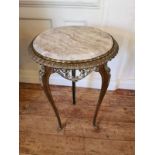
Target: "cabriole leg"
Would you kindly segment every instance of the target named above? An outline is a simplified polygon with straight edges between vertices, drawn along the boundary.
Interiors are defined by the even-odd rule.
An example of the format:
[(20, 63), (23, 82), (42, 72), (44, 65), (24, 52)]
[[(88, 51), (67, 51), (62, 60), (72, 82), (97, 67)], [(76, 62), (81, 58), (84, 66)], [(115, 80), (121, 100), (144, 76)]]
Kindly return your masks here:
[(45, 94), (47, 96), (48, 100), (53, 108), (54, 111), (58, 121), (59, 128), (62, 129), (62, 126), (59, 114), (56, 106), (55, 105), (51, 92), (49, 82), (49, 78), (52, 73), (54, 73), (53, 68), (45, 66), (41, 66), (41, 69), (39, 73), (40, 73), (40, 77), (42, 82), (42, 86)]
[(107, 63), (106, 64), (99, 66), (99, 70), (98, 72), (100, 73), (102, 81), (102, 84), (99, 97), (96, 108), (93, 120), (93, 126), (96, 127), (96, 120), (98, 113), (100, 107), (102, 102), (103, 98), (104, 97), (107, 90), (109, 83), (111, 74), (110, 76), (110, 68), (108, 68)]

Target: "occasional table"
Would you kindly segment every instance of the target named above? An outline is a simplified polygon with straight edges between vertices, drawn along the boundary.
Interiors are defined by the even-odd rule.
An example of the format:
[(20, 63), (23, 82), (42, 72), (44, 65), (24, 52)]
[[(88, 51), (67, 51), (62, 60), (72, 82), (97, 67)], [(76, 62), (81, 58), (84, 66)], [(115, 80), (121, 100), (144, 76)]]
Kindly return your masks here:
[(107, 62), (111, 60), (118, 52), (119, 47), (115, 39), (109, 34), (105, 32), (100, 29), (94, 27), (82, 26), (66, 26), (60, 27), (50, 29), (41, 33), (37, 36), (34, 39), (30, 45), (29, 51), (31, 55), (33, 60), (41, 65), (39, 73), (43, 88), (46, 95), (54, 111), (58, 121), (59, 128), (62, 128), (62, 125), (58, 110), (54, 102), (51, 92), (49, 82), (49, 78), (51, 74), (56, 73), (60, 74), (62, 77), (72, 81), (72, 92), (73, 104), (76, 104), (76, 82), (82, 79), (92, 72), (94, 71), (99, 72), (101, 76), (102, 82), (99, 98), (96, 106), (95, 113), (93, 119), (93, 126), (97, 127), (96, 126), (96, 120), (100, 106), (109, 84), (110, 78), (110, 68), (107, 66)]

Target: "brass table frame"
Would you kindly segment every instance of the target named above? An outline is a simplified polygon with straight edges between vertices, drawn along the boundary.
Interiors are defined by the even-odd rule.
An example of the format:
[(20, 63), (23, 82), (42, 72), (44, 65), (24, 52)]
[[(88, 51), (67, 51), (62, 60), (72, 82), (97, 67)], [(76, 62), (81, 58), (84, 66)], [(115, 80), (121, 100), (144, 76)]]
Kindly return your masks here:
[[(112, 36), (113, 42), (113, 47), (105, 54), (100, 56), (93, 59), (77, 61), (60, 61), (45, 57), (44, 57), (36, 52), (33, 47), (33, 40), (31, 43), (29, 47), (29, 52), (33, 60), (41, 65), (41, 68), (39, 72), (40, 77), (42, 84), (43, 89), (51, 105), (52, 106), (58, 121), (59, 128), (61, 129), (63, 128), (59, 114), (58, 110), (54, 102), (51, 92), (49, 83), (49, 79), (50, 75), (56, 72), (58, 73), (65, 78), (66, 78), (72, 81), (72, 88), (73, 104), (77, 103), (76, 102), (75, 97), (75, 82), (83, 78), (89, 74), (93, 71), (99, 72), (100, 76), (101, 74), (102, 83), (99, 98), (96, 107), (93, 119), (93, 127), (97, 127), (96, 119), (103, 99), (107, 90), (110, 80), (111, 75), (110, 74), (110, 69), (107, 65), (107, 62), (114, 58), (117, 53), (118, 53), (119, 47), (117, 43)], [(76, 70), (78, 70), (82, 73), (77, 77), (76, 76)], [(67, 75), (70, 71), (73, 75)]]

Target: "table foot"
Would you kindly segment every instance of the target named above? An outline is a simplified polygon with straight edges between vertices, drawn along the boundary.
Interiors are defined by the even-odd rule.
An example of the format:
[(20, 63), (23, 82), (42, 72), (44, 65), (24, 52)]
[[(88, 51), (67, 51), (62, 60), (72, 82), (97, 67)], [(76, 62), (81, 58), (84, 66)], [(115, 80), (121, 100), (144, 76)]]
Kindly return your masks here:
[(103, 98), (104, 97), (107, 90), (109, 83), (111, 74), (110, 76), (110, 68), (108, 68), (107, 63), (106, 64), (99, 66), (99, 68), (98, 72), (100, 73), (102, 81), (102, 84), (99, 97), (96, 108), (93, 120), (93, 126), (96, 128), (98, 128), (96, 124), (96, 120), (98, 113), (99, 110), (102, 102)]
[(40, 71), (40, 77), (41, 79), (44, 92), (48, 99), (48, 100), (53, 108), (54, 111), (58, 121), (58, 128), (61, 129), (62, 129), (62, 125), (60, 117), (56, 106), (55, 105), (51, 92), (49, 82), (49, 78), (52, 73), (54, 73), (53, 68), (45, 66), (42, 66), (42, 69)]

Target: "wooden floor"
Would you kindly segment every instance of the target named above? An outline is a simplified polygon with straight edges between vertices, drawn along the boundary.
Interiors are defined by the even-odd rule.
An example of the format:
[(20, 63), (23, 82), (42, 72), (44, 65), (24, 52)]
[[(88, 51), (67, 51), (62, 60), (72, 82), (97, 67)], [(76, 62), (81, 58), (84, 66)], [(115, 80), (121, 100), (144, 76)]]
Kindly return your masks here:
[(92, 125), (92, 120), (94, 113), (95, 108), (99, 93), (99, 90), (82, 88), (77, 88), (77, 105), (72, 105), (71, 87), (52, 86), (52, 91), (54, 99), (59, 110), (62, 121), (65, 126), (61, 131), (57, 130), (57, 122), (53, 110), (45, 96), (40, 86), (41, 85), (26, 84), (22, 83), (20, 86), (20, 155), (134, 155), (134, 97), (135, 99), (134, 91), (124, 90), (108, 91), (101, 106), (97, 120), (99, 125), (99, 129), (94, 129)]

